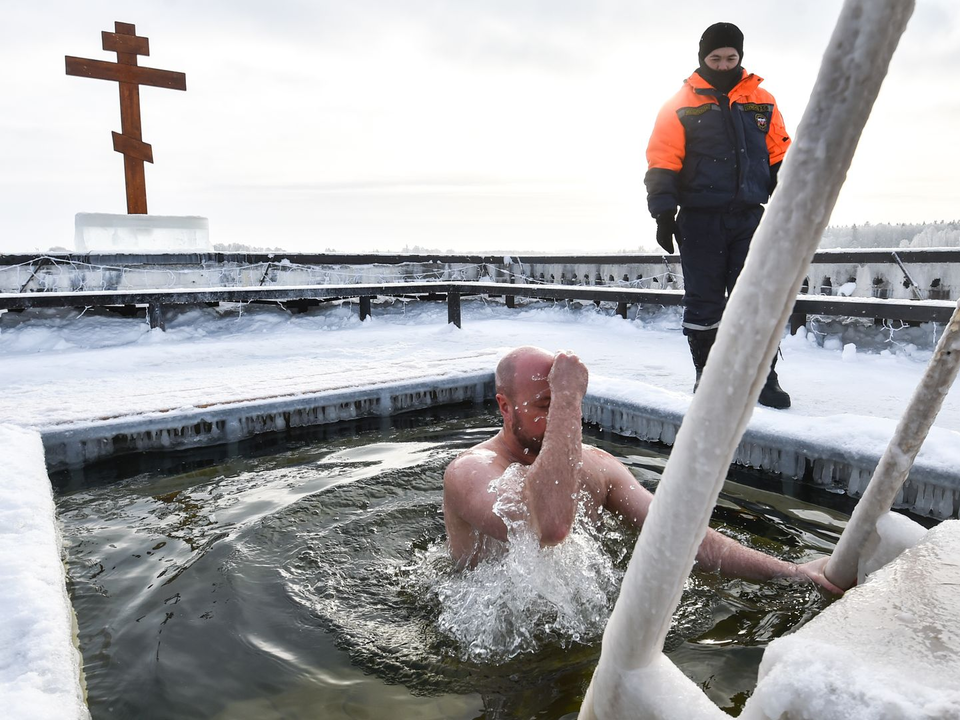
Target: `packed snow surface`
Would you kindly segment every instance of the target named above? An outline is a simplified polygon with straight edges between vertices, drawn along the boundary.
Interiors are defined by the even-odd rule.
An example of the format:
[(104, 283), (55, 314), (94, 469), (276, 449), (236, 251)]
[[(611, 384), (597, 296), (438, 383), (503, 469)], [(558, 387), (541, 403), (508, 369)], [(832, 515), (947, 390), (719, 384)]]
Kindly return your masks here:
[(43, 447), (38, 433), (6, 425), (0, 425), (0, 538), (0, 586), (5, 590), (0, 597), (0, 705), (6, 718), (68, 720), (88, 717), (79, 682), (80, 655), (73, 644), (73, 616), (64, 581), (60, 536), (56, 523), (52, 491), (45, 469)]

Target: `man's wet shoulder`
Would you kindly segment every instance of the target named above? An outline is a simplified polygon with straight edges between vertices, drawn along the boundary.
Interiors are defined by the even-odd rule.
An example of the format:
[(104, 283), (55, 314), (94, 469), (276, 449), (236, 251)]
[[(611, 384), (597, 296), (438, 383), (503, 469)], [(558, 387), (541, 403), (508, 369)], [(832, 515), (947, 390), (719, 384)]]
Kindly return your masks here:
[(485, 443), (481, 443), (462, 452), (448, 465), (445, 475), (447, 478), (476, 473), (487, 469), (494, 470), (504, 463), (496, 451)]
[(605, 463), (611, 462), (615, 463), (619, 462), (615, 457), (608, 452), (595, 446), (584, 443), (582, 446), (584, 455), (598, 462)]

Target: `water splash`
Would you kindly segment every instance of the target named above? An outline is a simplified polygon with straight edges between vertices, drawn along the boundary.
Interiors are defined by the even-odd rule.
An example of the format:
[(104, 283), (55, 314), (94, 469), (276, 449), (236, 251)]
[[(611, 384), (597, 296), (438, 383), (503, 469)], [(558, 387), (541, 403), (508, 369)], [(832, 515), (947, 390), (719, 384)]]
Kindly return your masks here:
[(620, 584), (622, 573), (601, 543), (605, 525), (588, 518), (582, 500), (579, 505), (574, 528), (565, 541), (553, 547), (541, 547), (529, 524), (522, 498), (524, 472), (516, 464), (491, 484), (490, 490), (498, 495), (493, 510), (507, 526), (507, 543), (487, 543), (486, 549), (498, 546), (473, 568), (431, 578), (431, 591), (439, 600), (441, 610), (436, 624), (441, 632), (453, 639), (462, 659), (474, 662), (503, 662), (525, 653), (534, 653), (547, 646), (567, 647), (595, 643), (601, 635)]

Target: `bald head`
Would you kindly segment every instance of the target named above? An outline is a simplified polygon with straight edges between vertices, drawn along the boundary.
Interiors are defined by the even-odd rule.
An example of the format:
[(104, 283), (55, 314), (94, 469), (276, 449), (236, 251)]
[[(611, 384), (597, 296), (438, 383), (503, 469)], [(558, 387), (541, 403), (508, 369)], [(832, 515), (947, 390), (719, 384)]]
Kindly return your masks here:
[(554, 356), (541, 348), (530, 346), (523, 346), (515, 349), (506, 354), (497, 365), (495, 376), (496, 392), (511, 398), (516, 393), (518, 377), (526, 380), (535, 378), (546, 380), (553, 362)]

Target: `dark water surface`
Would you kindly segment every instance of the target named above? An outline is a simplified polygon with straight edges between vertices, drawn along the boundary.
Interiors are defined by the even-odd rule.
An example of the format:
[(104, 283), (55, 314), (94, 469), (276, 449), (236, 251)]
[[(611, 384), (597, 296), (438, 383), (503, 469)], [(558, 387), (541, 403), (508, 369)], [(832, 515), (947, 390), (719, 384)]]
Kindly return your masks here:
[[(292, 435), (264, 437), (237, 446), (131, 457), (53, 477), (67, 554), (70, 593), (77, 613), (90, 708), (94, 718), (209, 718), (436, 719), (557, 718), (576, 711), (598, 659), (601, 623), (590, 617), (575, 638), (545, 631), (523, 638), (527, 648), (512, 658), (487, 663), (440, 629), (441, 590), (461, 581), (444, 554), (441, 491), (443, 469), (460, 451), (497, 432), (494, 408), (421, 412), (388, 421), (360, 421)], [(754, 685), (763, 648), (771, 640), (816, 614), (828, 602), (813, 586), (779, 581), (760, 585), (699, 574), (689, 580), (665, 647), (673, 661), (721, 707), (736, 715)], [(712, 525), (750, 545), (792, 561), (831, 551), (846, 519), (841, 512), (756, 488), (759, 476), (739, 471), (727, 482)], [(654, 490), (666, 458), (660, 447), (597, 435), (587, 438), (620, 458), (644, 485)], [(609, 517), (596, 539), (618, 574), (624, 570), (636, 535)]]

